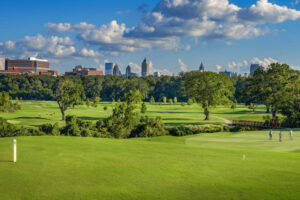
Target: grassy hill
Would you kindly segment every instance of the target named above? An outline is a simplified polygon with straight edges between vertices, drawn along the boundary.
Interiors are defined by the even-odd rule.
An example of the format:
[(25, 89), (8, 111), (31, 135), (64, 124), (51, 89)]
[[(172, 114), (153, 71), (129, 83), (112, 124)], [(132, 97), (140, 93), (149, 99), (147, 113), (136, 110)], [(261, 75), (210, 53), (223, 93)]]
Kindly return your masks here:
[(61, 137), (17, 137), (18, 147), (18, 163), (12, 163), (12, 138), (0, 138), (0, 199), (26, 199), (30, 200), (39, 199), (139, 199), (235, 199), (271, 199), (300, 199), (300, 132), (296, 132), (294, 140), (290, 141), (286, 132), (283, 143), (278, 142), (276, 132), (273, 141), (269, 141), (267, 132), (249, 132), (236, 134), (225, 133), (217, 134), (208, 134), (186, 137), (168, 137), (146, 138), (123, 140), (91, 138)]
[[(158, 104), (154, 105), (147, 104), (147, 112), (146, 114), (152, 117), (160, 116), (166, 125), (172, 126), (188, 124), (193, 124), (195, 125), (211, 123), (218, 124), (224, 123), (223, 119), (215, 118), (218, 117), (225, 118), (231, 120), (237, 119), (242, 120), (249, 120), (262, 121), (264, 116), (266, 115), (264, 106), (259, 106), (255, 112), (253, 112), (243, 105), (238, 105), (237, 109), (233, 111), (228, 107), (220, 106), (212, 110), (211, 122), (203, 121), (204, 118), (203, 111), (199, 105), (195, 104), (190, 106), (186, 105), (182, 107), (179, 102), (177, 105), (171, 105), (167, 104), (159, 105)], [(9, 120), (9, 122), (20, 126), (33, 127), (37, 127), (42, 124), (47, 123), (58, 123), (61, 125), (65, 124), (61, 120), (61, 114), (56, 102), (50, 101), (22, 101), (22, 110), (11, 113), (1, 113), (1, 117)], [(85, 105), (76, 106), (75, 109), (71, 109), (67, 111), (67, 115), (77, 115), (80, 119), (87, 120), (98, 120), (107, 117), (111, 114), (114, 104), (107, 102), (99, 103), (97, 108), (92, 107), (88, 107)], [(108, 110), (104, 111), (104, 106), (108, 106)]]

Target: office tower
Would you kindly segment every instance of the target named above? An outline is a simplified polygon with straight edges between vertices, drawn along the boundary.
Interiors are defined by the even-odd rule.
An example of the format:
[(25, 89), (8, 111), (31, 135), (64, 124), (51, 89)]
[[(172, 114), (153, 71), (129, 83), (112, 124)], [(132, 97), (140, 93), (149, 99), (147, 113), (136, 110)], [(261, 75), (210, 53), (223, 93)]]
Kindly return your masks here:
[(50, 65), (48, 60), (43, 59), (39, 59), (32, 57), (31, 57), (27, 59), (29, 60), (17, 60), (5, 59), (5, 70), (12, 71), (14, 71), (21, 74), (32, 73), (37, 73), (47, 71), (51, 68), (49, 68)]
[(154, 72), (154, 77), (160, 77), (160, 72)]
[(113, 75), (115, 76), (119, 76), (120, 75), (120, 71), (118, 65), (116, 64), (113, 69)]
[(199, 70), (200, 72), (204, 72), (205, 70), (205, 68), (202, 62), (201, 61), (201, 66), (200, 64)]
[(131, 76), (131, 74), (132, 74), (130, 65), (128, 65), (126, 69), (126, 73), (124, 74), (126, 74), (126, 78), (129, 78), (127, 77)]
[(142, 77), (145, 77), (149, 75), (150, 68), (149, 63), (150, 62), (147, 62), (146, 58), (145, 58), (142, 64), (142, 74), (141, 72)]
[(255, 71), (260, 67), (259, 64), (251, 64), (250, 69), (250, 75), (253, 76)]
[(113, 70), (114, 64), (112, 63), (105, 63), (105, 75), (113, 75)]
[(4, 58), (0, 58), (0, 70), (5, 70), (5, 59)]

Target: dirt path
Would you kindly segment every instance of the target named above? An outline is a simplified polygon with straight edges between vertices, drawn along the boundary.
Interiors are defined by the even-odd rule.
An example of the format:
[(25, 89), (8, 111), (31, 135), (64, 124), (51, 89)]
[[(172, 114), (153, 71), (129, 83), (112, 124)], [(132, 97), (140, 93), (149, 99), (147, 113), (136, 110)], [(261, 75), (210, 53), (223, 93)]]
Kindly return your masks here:
[(229, 126), (233, 125), (231, 124), (233, 123), (229, 120), (221, 117), (213, 116), (211, 117), (216, 118), (222, 120)]

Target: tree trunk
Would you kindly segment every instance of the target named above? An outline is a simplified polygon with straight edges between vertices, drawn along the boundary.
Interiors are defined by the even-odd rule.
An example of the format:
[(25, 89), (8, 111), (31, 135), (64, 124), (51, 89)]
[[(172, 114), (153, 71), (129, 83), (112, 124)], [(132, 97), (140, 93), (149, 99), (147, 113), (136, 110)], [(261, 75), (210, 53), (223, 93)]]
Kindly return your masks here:
[(62, 116), (62, 121), (65, 121), (65, 112), (62, 108), (61, 110)]
[(271, 107), (267, 106), (267, 110), (266, 113), (270, 113), (270, 108)]
[(275, 119), (277, 115), (277, 111), (272, 109), (272, 119)]
[(205, 121), (209, 121), (210, 119), (210, 115), (208, 102), (206, 102), (204, 110), (205, 117), (206, 115)]

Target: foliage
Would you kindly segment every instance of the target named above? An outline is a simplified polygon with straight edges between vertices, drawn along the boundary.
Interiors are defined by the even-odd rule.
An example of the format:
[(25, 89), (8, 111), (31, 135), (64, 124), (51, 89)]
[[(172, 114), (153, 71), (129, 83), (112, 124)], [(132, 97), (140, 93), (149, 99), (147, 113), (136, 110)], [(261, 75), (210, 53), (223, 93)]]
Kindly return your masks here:
[(155, 104), (155, 100), (153, 96), (151, 96), (150, 103), (151, 104), (153, 104), (151, 105)]
[(164, 125), (162, 121), (159, 117), (155, 119), (150, 119), (147, 117), (146, 117), (141, 120), (141, 123), (136, 126), (135, 129), (132, 130), (130, 136), (128, 137), (150, 137), (161, 136), (166, 135), (167, 131), (165, 130)]
[(59, 136), (60, 134), (59, 128), (57, 123), (53, 124), (54, 125), (50, 124), (43, 124), (40, 128), (39, 126), (39, 130), (47, 135), (50, 135)]
[(163, 103), (166, 104), (167, 102), (167, 97), (163, 97)]
[(262, 67), (256, 70), (253, 76), (249, 78), (246, 85), (245, 84), (244, 92), (247, 97), (247, 104), (254, 103), (262, 103), (266, 105), (266, 107), (271, 109), (273, 119), (276, 118), (281, 106), (289, 101), (288, 97), (294, 94), (290, 89), (294, 86), (295, 82), (299, 75), (286, 64), (272, 63), (266, 70)]
[(144, 101), (141, 106), (141, 113), (144, 114), (145, 114), (147, 110), (147, 107)]
[(254, 113), (255, 111), (257, 107), (257, 106), (252, 103), (251, 102), (248, 106), (248, 109), (252, 110)]
[(62, 120), (65, 120), (65, 112), (68, 108), (73, 107), (76, 105), (80, 104), (83, 98), (83, 88), (81, 84), (79, 83), (72, 82), (71, 80), (66, 79), (60, 81), (57, 87), (56, 94), (56, 100), (58, 104), (62, 114)]
[(233, 95), (234, 89), (233, 83), (227, 76), (223, 74), (219, 74), (212, 72), (190, 72), (185, 74), (185, 84), (186, 90), (189, 96), (193, 98), (201, 105), (204, 110), (204, 113), (206, 117), (205, 120), (209, 120), (210, 112), (210, 108), (219, 105), (229, 104)]
[(199, 125), (197, 126), (190, 125), (186, 126), (180, 126), (172, 128), (169, 129), (169, 134), (173, 136), (182, 136), (198, 134), (203, 133), (213, 133), (218, 132), (229, 131), (229, 127), (226, 125)]
[(172, 106), (173, 102), (172, 98), (171, 97), (168, 101), (170, 105), (171, 104)]
[(7, 92), (0, 92), (0, 112), (13, 112), (17, 110), (20, 110), (21, 108), (21, 107), (16, 100), (15, 104), (11, 99), (11, 98)]
[(190, 98), (190, 100), (189, 98), (187, 104), (189, 105), (193, 105), (194, 103), (193, 99)]
[(178, 99), (177, 101), (177, 97), (174, 97), (174, 101), (173, 99), (175, 105), (176, 103), (177, 105)]

